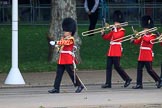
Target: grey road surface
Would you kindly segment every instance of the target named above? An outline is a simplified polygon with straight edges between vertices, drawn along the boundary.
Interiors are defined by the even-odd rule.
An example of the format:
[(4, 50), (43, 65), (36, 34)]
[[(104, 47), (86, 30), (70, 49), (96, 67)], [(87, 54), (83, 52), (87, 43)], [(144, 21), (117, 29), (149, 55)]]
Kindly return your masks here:
[(62, 86), (61, 89), (61, 93), (57, 94), (49, 94), (47, 91), (52, 88), (50, 87), (29, 87), (1, 88), (0, 91), (0, 108), (162, 108), (162, 89), (156, 89), (154, 85), (154, 83), (146, 83), (144, 89), (136, 90), (135, 90), (130, 87), (126, 88), (123, 88), (121, 84), (116, 84), (110, 89), (102, 89), (101, 90), (100, 85), (86, 85), (88, 90), (86, 92), (85, 90), (81, 93), (74, 93), (75, 89), (72, 85), (66, 86)]

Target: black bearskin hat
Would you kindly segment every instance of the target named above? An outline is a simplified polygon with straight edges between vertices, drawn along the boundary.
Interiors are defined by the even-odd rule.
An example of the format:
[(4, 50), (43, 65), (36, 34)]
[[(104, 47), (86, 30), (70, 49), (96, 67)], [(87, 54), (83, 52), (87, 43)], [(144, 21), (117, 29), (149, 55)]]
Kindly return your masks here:
[(141, 26), (144, 28), (150, 28), (154, 27), (154, 24), (152, 18), (148, 15), (146, 15), (142, 17), (141, 20)]
[(116, 10), (115, 12), (114, 10), (113, 17), (113, 22), (117, 22), (122, 23), (124, 22), (124, 17), (121, 11), (120, 10)]
[(65, 18), (62, 23), (62, 27), (63, 31), (72, 32), (72, 36), (75, 34), (76, 30), (76, 23), (74, 19), (70, 18)]

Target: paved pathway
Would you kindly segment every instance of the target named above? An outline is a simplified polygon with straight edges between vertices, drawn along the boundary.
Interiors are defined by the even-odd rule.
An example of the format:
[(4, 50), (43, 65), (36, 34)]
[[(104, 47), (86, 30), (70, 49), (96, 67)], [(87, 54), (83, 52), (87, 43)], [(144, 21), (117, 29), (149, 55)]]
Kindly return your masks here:
[[(33, 73), (31, 72), (27, 73), (22, 73), (22, 77), (23, 76), (26, 83), (25, 87), (26, 86), (52, 86), (55, 76), (55, 72), (41, 72), (43, 73), (35, 72)], [(86, 71), (82, 71), (78, 70), (77, 73), (82, 81), (85, 83), (83, 84), (101, 84), (105, 83), (105, 74), (106, 76), (105, 70), (100, 70)], [(119, 76), (115, 70), (113, 70), (112, 79), (112, 83), (124, 83), (120, 76)], [(133, 80), (132, 82), (135, 83), (136, 81), (136, 69), (125, 69), (125, 70), (130, 76)], [(70, 79), (66, 72), (65, 71), (62, 81), (62, 85), (70, 85), (72, 84)], [(0, 74), (0, 88), (3, 87), (12, 87), (12, 85), (4, 85), (4, 82), (7, 76), (7, 74)], [(154, 81), (148, 74), (144, 68), (143, 77), (143, 82), (154, 82)], [(154, 69), (158, 74), (159, 75), (161, 74), (160, 69), (161, 68), (154, 68)]]
[[(55, 76), (55, 72), (31, 73), (22, 73), (26, 83), (26, 85), (5, 85), (3, 84), (7, 74), (0, 74), (0, 108), (162, 108), (162, 89), (157, 89), (153, 80), (148, 74), (145, 69), (143, 75), (144, 89), (136, 90), (130, 88), (135, 85), (136, 77), (136, 69), (126, 69), (127, 73), (130, 75), (133, 80), (131, 84), (128, 88), (123, 88), (124, 83), (117, 73), (113, 70), (112, 85), (112, 89), (101, 89), (101, 84), (103, 84), (105, 80), (105, 70), (87, 71), (78, 71), (78, 74), (86, 86), (88, 90), (78, 94), (74, 93), (75, 89), (72, 85), (71, 81), (67, 73), (65, 73), (62, 82), (61, 89), (61, 93), (57, 94), (49, 94), (47, 91), (52, 88), (53, 82)], [(160, 68), (155, 68), (156, 72), (160, 75)]]

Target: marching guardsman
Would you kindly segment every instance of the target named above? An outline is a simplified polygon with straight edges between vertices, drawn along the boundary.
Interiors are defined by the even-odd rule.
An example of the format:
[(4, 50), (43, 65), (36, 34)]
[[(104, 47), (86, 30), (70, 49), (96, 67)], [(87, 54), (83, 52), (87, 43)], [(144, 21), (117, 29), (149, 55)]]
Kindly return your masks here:
[[(124, 20), (123, 15), (121, 11), (118, 10), (114, 12), (113, 17), (114, 26), (111, 31), (107, 34), (105, 34), (102, 30), (101, 33), (102, 37), (104, 40), (108, 40), (110, 41), (110, 45), (109, 49), (107, 53), (107, 59), (106, 76), (106, 80), (105, 84), (100, 87), (103, 88), (111, 88), (111, 84), (112, 70), (112, 69), (113, 64), (115, 69), (121, 77), (125, 82), (124, 87), (126, 87), (130, 85), (130, 83), (132, 80), (128, 75), (123, 69), (120, 65), (120, 59), (122, 55), (122, 45), (121, 41), (123, 41), (118, 38), (120, 38), (124, 37), (125, 33), (125, 29), (121, 27), (120, 23), (124, 22)], [(113, 41), (117, 39), (118, 39), (119, 39), (118, 41)]]
[(62, 40), (56, 41), (50, 41), (50, 44), (54, 46), (58, 45), (60, 49), (59, 52), (60, 53), (57, 65), (57, 69), (56, 74), (54, 85), (53, 87), (54, 87), (53, 89), (48, 91), (50, 93), (59, 93), (60, 91), (60, 85), (64, 71), (66, 70), (72, 81), (75, 87), (78, 87), (75, 92), (78, 93), (80, 93), (84, 88), (83, 84), (79, 78), (75, 73), (74, 71), (75, 57), (73, 52), (74, 42), (75, 42), (74, 37), (73, 37), (76, 31), (76, 23), (74, 19), (70, 18), (65, 18), (62, 23), (62, 28), (64, 32), (64, 34), (62, 38), (60, 39)]
[[(162, 87), (160, 85), (161, 81), (160, 78), (153, 69), (152, 66), (153, 57), (154, 55), (152, 50), (153, 48), (153, 43), (152, 45), (151, 40), (156, 38), (156, 35), (152, 33), (146, 32), (144, 35), (139, 37), (139, 38), (131, 40), (131, 42), (135, 44), (139, 44), (140, 46), (139, 56), (138, 58), (137, 75), (137, 79), (136, 86), (131, 87), (134, 89), (141, 89), (143, 88), (142, 79), (142, 74), (144, 66), (145, 66), (147, 71), (151, 77), (155, 80), (157, 88), (158, 88)], [(141, 25), (144, 30), (147, 30), (154, 27), (154, 25), (153, 21), (151, 17), (147, 15), (146, 15), (142, 17), (141, 21)]]

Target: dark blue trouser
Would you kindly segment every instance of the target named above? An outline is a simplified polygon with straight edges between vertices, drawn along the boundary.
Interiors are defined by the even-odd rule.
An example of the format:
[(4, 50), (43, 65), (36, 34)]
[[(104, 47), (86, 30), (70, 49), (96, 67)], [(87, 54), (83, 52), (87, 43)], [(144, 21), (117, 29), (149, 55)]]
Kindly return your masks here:
[(115, 69), (124, 81), (131, 79), (130, 78), (126, 72), (124, 71), (120, 65), (120, 57), (107, 57), (107, 61), (106, 74), (106, 84), (112, 85), (111, 84), (112, 70), (112, 68), (113, 64)]
[(74, 81), (74, 70), (72, 69), (74, 69), (72, 64), (60, 65), (58, 63), (57, 68), (56, 75), (54, 84), (54, 88), (58, 90), (60, 89), (60, 86), (62, 78), (63, 75), (65, 70), (69, 73), (68, 74), (70, 77), (75, 87), (76, 86), (80, 86), (81, 84), (81, 82), (79, 80), (77, 75), (75, 76), (76, 82), (75, 84)]
[(138, 61), (137, 72), (137, 85), (142, 85), (142, 79), (143, 73), (142, 75), (143, 69), (144, 65), (145, 66), (147, 71), (151, 77), (156, 81), (154, 82), (159, 81), (160, 81), (160, 78), (152, 68), (152, 62), (146, 61)]
[(98, 18), (98, 11), (97, 11), (93, 13), (90, 14), (92, 15), (88, 15), (90, 23), (89, 27), (89, 31), (90, 30), (96, 29), (95, 28)]

